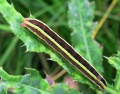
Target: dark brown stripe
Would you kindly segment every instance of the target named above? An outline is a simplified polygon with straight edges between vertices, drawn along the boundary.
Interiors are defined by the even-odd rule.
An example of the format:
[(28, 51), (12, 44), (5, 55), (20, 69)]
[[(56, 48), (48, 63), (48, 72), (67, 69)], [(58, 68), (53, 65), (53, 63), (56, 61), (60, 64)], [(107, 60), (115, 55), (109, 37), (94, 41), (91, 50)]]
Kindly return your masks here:
[(58, 43), (67, 51), (71, 54), (72, 54), (73, 57), (77, 60), (85, 67), (92, 73), (97, 77), (98, 77), (99, 81), (100, 79), (106, 86), (106, 82), (105, 81), (98, 73), (90, 64), (77, 53), (67, 42), (66, 44), (66, 41), (61, 38), (59, 38), (61, 37), (57, 35), (57, 34), (50, 30), (50, 28), (44, 24), (39, 21), (34, 20), (30, 20), (28, 21), (35, 25), (39, 27), (40, 28), (50, 36)]
[[(104, 88), (101, 84), (88, 73), (80, 66), (75, 62), (64, 52), (58, 47), (49, 39), (40, 32), (34, 28), (30, 26), (27, 26), (28, 28), (32, 30), (32, 32), (35, 32), (33, 33), (40, 36), (40, 40), (41, 39), (46, 43), (57, 52), (59, 53), (57, 54), (59, 54), (63, 57), (69, 62), (73, 65), (77, 67), (75, 68), (82, 72), (96, 84), (100, 87), (101, 90), (105, 89)], [(48, 31), (43, 31), (46, 32)], [(63, 44), (63, 43), (62, 42), (62, 44)], [(68, 46), (69, 46), (69, 45), (68, 44)], [(66, 46), (66, 48), (67, 48), (67, 47)], [(99, 75), (99, 77), (100, 77), (100, 76)], [(102, 78), (102, 77), (101, 76), (101, 78)]]

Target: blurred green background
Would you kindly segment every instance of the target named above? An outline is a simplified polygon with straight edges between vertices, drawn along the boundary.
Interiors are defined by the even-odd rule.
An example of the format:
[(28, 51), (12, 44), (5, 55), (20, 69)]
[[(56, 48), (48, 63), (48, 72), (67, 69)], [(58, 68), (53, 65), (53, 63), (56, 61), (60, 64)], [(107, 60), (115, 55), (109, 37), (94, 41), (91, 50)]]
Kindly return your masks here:
[[(38, 69), (43, 77), (45, 76), (44, 70), (48, 72), (48, 74), (52, 74), (53, 76), (63, 68), (60, 67), (59, 66), (51, 61), (45, 61), (44, 56), (49, 57), (48, 55), (44, 54), (25, 52), (26, 48), (23, 43), (10, 32), (10, 29), (8, 24), (4, 18), (0, 14), (0, 66), (4, 66), (3, 67), (8, 73), (12, 75), (25, 74), (25, 67), (35, 68)], [(35, 18), (36, 18), (44, 22), (45, 23), (49, 26), (63, 38), (71, 44), (71, 40), (70, 35), (72, 31), (69, 27), (68, 22), (68, 13), (67, 15), (68, 8), (68, 4), (69, 0), (20, 0), (8, 0), (8, 2), (14, 5), (15, 9), (25, 17), (29, 17), (31, 13)], [(118, 0), (117, 4), (115, 6), (112, 10), (110, 14), (107, 18), (107, 19), (102, 26), (102, 27), (99, 31), (95, 39), (98, 41), (103, 49), (103, 56), (107, 56), (108, 57), (113, 55), (117, 53), (118, 50), (120, 50), (120, 0)], [(106, 12), (106, 11), (110, 4), (111, 4), (112, 0), (89, 0), (90, 2), (94, 1), (96, 6), (95, 13), (94, 21), (98, 21), (99, 22), (100, 20)], [(103, 75), (107, 81), (107, 82), (112, 83), (116, 73), (115, 69), (111, 67), (107, 60), (103, 57), (103, 64), (105, 71)], [(62, 81), (62, 80), (65, 75), (62, 75), (58, 80), (59, 82)], [(44, 62), (42, 61), (46, 62), (47, 63), (42, 63)]]

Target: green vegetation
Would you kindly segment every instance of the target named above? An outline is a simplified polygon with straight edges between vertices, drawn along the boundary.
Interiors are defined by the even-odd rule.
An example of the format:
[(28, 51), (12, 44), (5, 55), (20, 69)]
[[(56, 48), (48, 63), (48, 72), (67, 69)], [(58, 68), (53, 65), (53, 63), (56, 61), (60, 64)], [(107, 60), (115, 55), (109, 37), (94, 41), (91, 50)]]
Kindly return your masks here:
[[(117, 1), (116, 5), (115, 5), (110, 14), (102, 25), (97, 34), (94, 39), (91, 38), (94, 30), (97, 26), (97, 22), (102, 18), (107, 11), (107, 9), (112, 2), (107, 1), (101, 2), (101, 0), (95, 0), (94, 3), (90, 1), (86, 0), (69, 0), (65, 1), (53, 0), (11, 0), (13, 1), (0, 0), (0, 49), (0, 75), (1, 79), (0, 84), (0, 94), (6, 94), (4, 93), (11, 94), (74, 94), (82, 94), (79, 92), (83, 92), (83, 94), (120, 94), (120, 63), (120, 47), (119, 20), (120, 22), (119, 15), (119, 11), (120, 1), (114, 0), (112, 1)], [(105, 91), (101, 91), (90, 81), (84, 77), (80, 74), (79, 74), (66, 64), (62, 59), (58, 57), (48, 48), (43, 45), (36, 36), (35, 36), (26, 29), (20, 26), (24, 17), (34, 17), (42, 21), (52, 28), (58, 34), (67, 41), (75, 48), (77, 52), (81, 54), (103, 75), (107, 82), (107, 87)], [(77, 90), (70, 88), (70, 90), (66, 84), (68, 82), (63, 82), (63, 78), (67, 76), (71, 76), (75, 80), (79, 82), (76, 86), (80, 88)], [(49, 85), (51, 81), (54, 83), (51, 79), (55, 80), (56, 84)], [(67, 72), (63, 75), (62, 74), (61, 69), (63, 71), (64, 68)], [(46, 76), (47, 81), (45, 81), (45, 71), (48, 75)], [(30, 72), (27, 75), (25, 68)], [(62, 76), (57, 76), (58, 72)], [(45, 53), (39, 53), (43, 51)], [(20, 76), (14, 76), (18, 74)], [(75, 83), (71, 81), (71, 83)], [(61, 65), (62, 67), (58, 66)], [(38, 70), (40, 73), (39, 75)]]

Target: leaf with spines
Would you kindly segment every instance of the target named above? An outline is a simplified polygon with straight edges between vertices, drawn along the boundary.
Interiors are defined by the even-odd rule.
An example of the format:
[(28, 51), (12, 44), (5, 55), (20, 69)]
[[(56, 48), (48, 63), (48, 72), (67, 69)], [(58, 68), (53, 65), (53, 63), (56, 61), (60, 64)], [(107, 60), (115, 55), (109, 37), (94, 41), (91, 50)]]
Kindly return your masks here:
[(120, 90), (120, 50), (117, 55), (109, 57), (108, 60), (108, 61), (111, 65), (112, 66), (116, 69), (116, 76), (114, 82), (115, 84), (114, 85), (115, 89)]
[(29, 94), (27, 93), (32, 94), (46, 94), (44, 93), (50, 94), (48, 90), (47, 92), (47, 90), (49, 86), (49, 84), (44, 80), (42, 78), (39, 74), (39, 72), (34, 69), (28, 68), (27, 69), (30, 73), (31, 74), (27, 74), (23, 76), (13, 76), (6, 73), (2, 68), (1, 66), (0, 69), (0, 75), (1, 79), (0, 84), (1, 82), (0, 86), (0, 88), (1, 86), (0, 91), (1, 89), (0, 94), (6, 91), (6, 92), (10, 92), (14, 94)]
[[(0, 12), (7, 21), (9, 23), (10, 27), (11, 28), (13, 33), (20, 39), (24, 42), (27, 48), (27, 51), (34, 52), (44, 52), (48, 53), (51, 57), (52, 61), (53, 60), (63, 67), (73, 78), (74, 79), (80, 82), (89, 84), (92, 87), (90, 88), (94, 88), (94, 85), (92, 84), (91, 83), (88, 79), (85, 79), (85, 77), (82, 77), (81, 74), (80, 74), (77, 72), (62, 60), (48, 48), (41, 43), (39, 39), (28, 31), (28, 30), (21, 27), (21, 23), (22, 23), (24, 18), (23, 17), (23, 16), (14, 9), (13, 5), (10, 5), (9, 2), (8, 4), (6, 0), (0, 0), (1, 4), (0, 5)], [(83, 2), (78, 2), (81, 3)]]
[(114, 82), (114, 84), (110, 85), (111, 84), (107, 83), (107, 87), (105, 91), (106, 93), (111, 94), (120, 94), (120, 67), (119, 69), (120, 65), (120, 51), (117, 52), (119, 53), (115, 55), (110, 57), (104, 57), (108, 59), (108, 61), (111, 65), (112, 66), (116, 69), (116, 76)]
[(27, 69), (28, 72), (29, 70), (29, 74), (27, 74), (22, 76), (18, 75), (20, 76), (14, 76), (10, 75), (6, 72), (4, 71), (2, 67), (0, 67), (0, 75), (1, 79), (0, 84), (0, 94), (10, 93), (11, 94), (58, 94), (59, 91), (59, 94), (72, 94), (72, 92), (77, 92), (74, 94), (80, 94), (79, 92), (74, 89), (71, 89), (69, 90), (67, 85), (62, 83), (60, 84), (55, 84), (55, 85), (51, 87), (45, 79), (42, 79), (42, 78), (39, 73), (39, 72), (34, 69), (29, 68), (25, 68)]

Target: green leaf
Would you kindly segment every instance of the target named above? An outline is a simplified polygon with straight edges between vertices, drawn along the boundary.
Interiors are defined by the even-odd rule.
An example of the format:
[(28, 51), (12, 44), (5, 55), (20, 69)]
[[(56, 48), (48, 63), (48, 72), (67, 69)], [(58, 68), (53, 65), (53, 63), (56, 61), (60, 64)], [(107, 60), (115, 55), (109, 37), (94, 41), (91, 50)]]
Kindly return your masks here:
[[(9, 23), (10, 27), (11, 28), (13, 33), (20, 39), (23, 41), (27, 48), (27, 51), (34, 52), (45, 52), (49, 54), (50, 54), (52, 60), (53, 60), (63, 67), (73, 78), (74, 79), (80, 82), (89, 84), (89, 86), (90, 84), (93, 89), (94, 87), (94, 85), (90, 83), (92, 82), (87, 79), (86, 81), (85, 77), (83, 77), (66, 63), (48, 48), (44, 45), (43, 46), (43, 42), (42, 44), (39, 39), (29, 31), (21, 26), (21, 24), (23, 21), (24, 17), (14, 9), (14, 6), (9, 4), (6, 0), (0, 0), (0, 12), (7, 21)], [(99, 56), (97, 53), (99, 53), (99, 51), (98, 49), (95, 53)], [(78, 2), (77, 0), (78, 4), (82, 4), (82, 2)], [(95, 60), (97, 61), (98, 64), (99, 59)], [(92, 43), (90, 44), (94, 46)], [(76, 28), (72, 28), (75, 29), (76, 31)], [(76, 6), (75, 10), (77, 8)], [(82, 34), (77, 34), (80, 35)], [(80, 39), (76, 40), (77, 41)], [(80, 46), (79, 43), (78, 45)], [(91, 50), (93, 50), (92, 48)], [(101, 67), (100, 65), (99, 67)], [(72, 2), (71, 3), (72, 5)], [(70, 4), (69, 5), (70, 7)], [(88, 24), (89, 26), (89, 23)], [(95, 50), (95, 47), (94, 48)], [(90, 52), (89, 53), (90, 55)]]
[(120, 90), (120, 52), (119, 50), (118, 54), (112, 57), (112, 56), (108, 58), (108, 61), (111, 65), (112, 66), (116, 69), (117, 73), (116, 71), (116, 76), (114, 81), (114, 85), (115, 89)]
[(116, 68), (116, 70), (120, 72), (120, 50), (117, 55), (109, 57), (108, 60), (108, 61), (111, 65), (112, 66), (115, 68)]
[(28, 68), (26, 68), (30, 74), (27, 74), (23, 76), (13, 76), (8, 74), (4, 71), (2, 67), (0, 67), (0, 78), (1, 76), (0, 85), (0, 94), (10, 93), (11, 94), (72, 94), (73, 91), (76, 94), (80, 94), (79, 92), (73, 89), (71, 89), (69, 90), (67, 85), (63, 84), (57, 84), (52, 87), (48, 84), (46, 80), (42, 79), (42, 78), (39, 73), (39, 72), (34, 69)]
[(35, 37), (35, 36), (30, 33), (32, 32), (30, 32), (26, 29), (21, 26), (22, 21), (23, 23), (24, 18), (21, 14), (16, 11), (13, 5), (10, 5), (9, 2), (8, 4), (6, 0), (0, 0), (1, 4), (0, 2), (0, 12), (7, 21), (9, 23), (10, 27), (11, 28), (13, 33), (20, 39), (23, 41), (27, 48), (26, 51), (35, 52), (45, 52), (51, 55), (52, 60), (56, 61), (57, 63), (58, 61), (61, 66), (64, 66), (64, 63), (62, 63), (63, 61), (58, 57), (50, 50), (46, 47), (36, 38)]
[[(21, 28), (21, 24), (23, 21), (24, 17), (20, 14), (14, 9), (13, 5), (10, 5), (10, 4), (5, 1), (7, 0), (0, 0), (1, 4), (0, 2), (0, 12), (7, 21), (9, 24), (11, 28), (13, 33), (20, 39), (24, 42), (27, 48), (27, 51), (36, 52), (45, 52), (51, 55), (52, 60), (56, 61), (57, 62), (62, 66), (70, 73), (71, 70), (71, 73), (74, 73), (70, 67), (64, 63), (63, 62), (60, 58), (59, 60), (59, 56), (58, 58), (56, 54), (55, 54), (45, 46), (42, 44), (41, 43), (36, 37), (35, 39), (35, 36), (31, 34), (28, 30), (23, 28), (22, 26)], [(14, 86), (14, 84), (13, 84), (9, 86)], [(7, 84), (9, 85), (10, 83), (6, 83), (7, 86)]]
[[(72, 41), (71, 39), (73, 47), (75, 48), (77, 52), (78, 52), (90, 62), (99, 72), (102, 72), (103, 68), (102, 70), (102, 52), (100, 48), (96, 42), (91, 38), (92, 32), (92, 28), (93, 30), (92, 26), (94, 14), (94, 3), (87, 2), (89, 1), (87, 0), (70, 0), (69, 5), (68, 18), (69, 16), (69, 25), (73, 30), (72, 34), (71, 35)], [(81, 77), (81, 80), (78, 80), (82, 83), (86, 83), (90, 85), (91, 85), (90, 82), (88, 82), (86, 78)]]
[(47, 89), (48, 89), (49, 85), (45, 80), (43, 80), (39, 74), (39, 72), (34, 69), (28, 68), (27, 69), (30, 73), (31, 74), (27, 74), (23, 76), (14, 76), (7, 74), (0, 66), (0, 75), (1, 79), (0, 84), (0, 94), (4, 92), (10, 92), (16, 94), (43, 94), (47, 93), (45, 94), (50, 94)]
[(119, 69), (120, 65), (120, 50), (117, 55), (109, 57), (110, 58), (106, 57), (108, 60), (108, 61), (111, 65), (112, 66), (116, 69), (117, 72), (116, 75), (114, 82), (113, 86), (112, 84), (111, 86), (108, 82), (107, 87), (105, 91), (105, 92), (111, 94), (120, 94), (120, 67)]
[(102, 72), (103, 68), (102, 70), (102, 52), (100, 48), (96, 42), (91, 38), (92, 32), (92, 26), (94, 14), (94, 10), (95, 6), (94, 3), (87, 2), (89, 1), (87, 0), (70, 0), (69, 6), (69, 10), (68, 14), (69, 18), (69, 25), (73, 30), (72, 34), (71, 35), (73, 47), (81, 54), (93, 65), (94, 65), (96, 69), (100, 72)]

